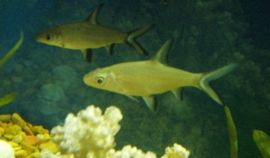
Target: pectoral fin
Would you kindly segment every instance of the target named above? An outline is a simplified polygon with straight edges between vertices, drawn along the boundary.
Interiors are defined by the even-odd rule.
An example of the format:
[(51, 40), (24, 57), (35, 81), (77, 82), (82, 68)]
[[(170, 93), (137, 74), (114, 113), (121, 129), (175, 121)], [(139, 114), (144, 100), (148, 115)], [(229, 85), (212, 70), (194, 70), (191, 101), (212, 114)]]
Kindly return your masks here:
[(179, 100), (183, 100), (183, 88), (178, 88), (180, 89), (176, 89), (171, 91), (175, 97)]
[(96, 19), (98, 13), (101, 8), (104, 4), (105, 3), (102, 3), (88, 16), (87, 21), (88, 21), (92, 24), (98, 24), (97, 20)]
[(86, 61), (90, 63), (92, 60), (92, 53), (91, 49), (86, 49), (88, 50), (81, 50), (81, 52), (82, 52), (84, 57), (86, 60)]
[(137, 102), (138, 102), (140, 101), (136, 98), (132, 96), (126, 95), (128, 98)]
[(153, 112), (156, 110), (155, 102), (155, 98), (152, 96), (144, 96), (142, 97), (146, 104), (149, 109)]

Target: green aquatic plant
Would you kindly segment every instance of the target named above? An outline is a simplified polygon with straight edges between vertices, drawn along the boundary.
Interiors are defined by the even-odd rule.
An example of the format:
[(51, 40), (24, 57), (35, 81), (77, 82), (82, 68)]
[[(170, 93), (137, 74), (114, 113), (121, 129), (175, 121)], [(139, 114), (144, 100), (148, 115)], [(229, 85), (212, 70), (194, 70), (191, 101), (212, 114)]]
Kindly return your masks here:
[[(5, 56), (0, 59), (0, 68), (2, 68), (5, 63), (12, 57), (21, 45), (23, 42), (24, 36), (22, 32), (19, 39), (13, 47), (7, 52)], [(0, 106), (3, 106), (8, 104), (13, 101), (16, 97), (16, 92), (11, 92), (9, 93), (4, 96), (0, 98)]]
[(253, 139), (261, 153), (263, 157), (264, 158), (269, 158), (270, 156), (270, 136), (268, 135), (264, 132), (260, 130), (254, 130), (253, 133)]
[(235, 126), (235, 124), (233, 118), (231, 114), (231, 112), (228, 106), (224, 106), (224, 109), (226, 117), (228, 128), (230, 144), (230, 148), (231, 158), (238, 158), (238, 143), (237, 130)]

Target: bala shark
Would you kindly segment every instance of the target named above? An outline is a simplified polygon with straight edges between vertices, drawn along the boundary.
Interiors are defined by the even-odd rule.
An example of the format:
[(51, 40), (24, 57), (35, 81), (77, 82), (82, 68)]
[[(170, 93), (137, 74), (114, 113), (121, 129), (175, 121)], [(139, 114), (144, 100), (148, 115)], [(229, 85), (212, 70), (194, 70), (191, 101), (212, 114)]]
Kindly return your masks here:
[(48, 30), (39, 34), (36, 39), (38, 42), (46, 44), (60, 47), (70, 49), (81, 50), (84, 55), (89, 62), (92, 56), (91, 49), (96, 48), (107, 47), (105, 48), (112, 54), (112, 46), (117, 43), (126, 43), (135, 48), (138, 52), (142, 54), (146, 54), (142, 47), (135, 41), (135, 38), (141, 35), (147, 31), (152, 26), (146, 26), (136, 30), (129, 33), (125, 32), (121, 32), (111, 28), (98, 24), (96, 17), (100, 9), (103, 4), (100, 4), (94, 11), (87, 19), (86, 21), (82, 22), (75, 23), (62, 25)]
[(223, 104), (221, 100), (214, 90), (210, 87), (209, 82), (219, 78), (233, 70), (236, 66), (236, 64), (230, 64), (214, 71), (207, 73), (194, 73), (172, 67), (168, 66), (165, 62), (166, 54), (171, 46), (172, 40), (168, 40), (159, 50), (153, 59), (144, 61), (126, 62), (117, 64), (107, 67), (98, 69), (86, 74), (83, 78), (84, 83), (89, 86), (114, 92), (122, 94), (130, 97), (135, 96), (139, 96), (143, 98), (147, 105), (151, 110), (154, 110), (154, 104), (155, 106), (153, 95), (160, 94), (165, 92), (172, 91), (176, 96), (176, 92), (183, 87), (195, 87), (202, 90), (208, 94), (211, 98), (219, 104)]

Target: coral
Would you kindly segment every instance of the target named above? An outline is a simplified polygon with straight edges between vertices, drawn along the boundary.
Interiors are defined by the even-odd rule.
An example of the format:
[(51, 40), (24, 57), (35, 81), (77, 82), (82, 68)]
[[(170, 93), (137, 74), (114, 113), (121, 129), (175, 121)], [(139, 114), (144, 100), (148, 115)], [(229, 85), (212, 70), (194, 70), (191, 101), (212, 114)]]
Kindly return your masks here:
[[(124, 146), (122, 150), (118, 150), (114, 149), (115, 145), (115, 136), (120, 129), (120, 121), (123, 117), (121, 111), (116, 107), (112, 106), (106, 109), (104, 115), (99, 107), (92, 105), (81, 111), (76, 115), (70, 114), (66, 117), (65, 122), (63, 126), (58, 126), (54, 127), (51, 131), (52, 138), (59, 146), (60, 151), (55, 154), (48, 150), (44, 149), (41, 154), (41, 158), (108, 158), (156, 158), (156, 154), (150, 151), (146, 152), (146, 153), (136, 147), (129, 145)], [(161, 158), (187, 158), (189, 155), (189, 151), (177, 144), (172, 147), (167, 147), (165, 155)]]
[(93, 154), (93, 157), (104, 157), (106, 152), (115, 146), (114, 137), (120, 128), (119, 122), (122, 118), (122, 115), (118, 108), (113, 107), (107, 108), (103, 116), (101, 110), (93, 106), (89, 106), (86, 110), (80, 111), (77, 116), (70, 114), (66, 117), (65, 124), (64, 126), (57, 126), (51, 130), (51, 134), (53, 138), (59, 145), (62, 150), (75, 156), (76, 157), (86, 157)]
[(144, 153), (144, 152), (136, 147), (132, 147), (131, 145), (127, 145), (123, 147), (122, 150), (118, 151), (116, 151), (113, 149), (109, 151), (106, 155), (106, 158), (156, 158), (156, 157), (155, 153), (151, 152)]
[[(41, 126), (34, 126), (23, 120), (19, 114), (15, 113), (11, 115), (8, 114), (4, 115), (0, 115), (0, 141), (5, 142), (12, 146), (16, 158), (35, 158), (40, 156), (40, 150), (45, 149), (46, 149), (54, 153), (58, 151), (58, 146), (54, 143), (51, 140), (51, 138), (47, 129), (45, 129)], [(0, 154), (2, 157), (2, 154), (0, 150)], [(7, 158), (13, 158), (11, 157), (4, 157)]]
[(167, 147), (165, 151), (165, 155), (164, 155), (160, 158), (187, 158), (189, 156), (190, 152), (186, 149), (185, 148), (178, 144), (174, 144), (173, 147)]

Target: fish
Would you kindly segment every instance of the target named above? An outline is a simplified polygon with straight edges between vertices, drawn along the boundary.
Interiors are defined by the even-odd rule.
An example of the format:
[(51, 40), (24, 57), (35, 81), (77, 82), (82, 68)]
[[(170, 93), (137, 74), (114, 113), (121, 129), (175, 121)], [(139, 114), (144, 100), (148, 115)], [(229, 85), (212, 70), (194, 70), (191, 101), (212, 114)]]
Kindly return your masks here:
[(0, 98), (0, 107), (4, 106), (12, 102), (16, 97), (16, 92), (13, 92), (9, 93)]
[(166, 61), (166, 55), (170, 48), (172, 44), (172, 38), (163, 44), (154, 57), (149, 60), (135, 61), (128, 62), (124, 62), (101, 68), (98, 68), (87, 73), (83, 77), (84, 83), (88, 86), (113, 92), (125, 95), (133, 99), (136, 99), (133, 97), (142, 97), (149, 109), (153, 111), (155, 110), (155, 102), (154, 95), (155, 95), (171, 91), (177, 98), (178, 93), (184, 87), (194, 87), (202, 90), (208, 94), (211, 98), (219, 104), (224, 105), (220, 98), (210, 85), (210, 81), (217, 79), (232, 71), (237, 65), (236, 63), (232, 63), (211, 72), (207, 73), (195, 73), (173, 67), (169, 66)]
[(126, 43), (132, 47), (136, 49), (136, 51), (142, 54), (148, 55), (147, 53), (135, 39), (143, 34), (149, 30), (153, 26), (151, 25), (145, 26), (130, 32), (122, 32), (116, 29), (106, 26), (99, 24), (96, 18), (98, 13), (100, 9), (103, 5), (103, 3), (97, 7), (88, 17), (86, 21), (79, 22), (60, 25), (42, 32), (37, 35), (36, 40), (38, 42), (49, 45), (69, 49), (77, 50), (81, 50), (81, 51), (88, 62), (91, 62), (92, 55), (91, 50), (98, 48), (105, 47), (110, 54), (112, 54), (112, 47), (116, 44)]
[(263, 131), (261, 130), (256, 129), (254, 130), (253, 131), (253, 139), (261, 153), (261, 154), (263, 157), (264, 158), (270, 158), (270, 136)]
[(238, 158), (238, 141), (237, 130), (232, 116), (231, 111), (227, 105), (224, 106), (224, 110), (226, 117), (227, 123), (229, 135), (230, 145), (230, 150), (231, 158)]
[(22, 44), (24, 39), (24, 35), (21, 31), (20, 36), (20, 38), (19, 39), (13, 47), (7, 52), (5, 56), (0, 59), (0, 68), (14, 55)]

